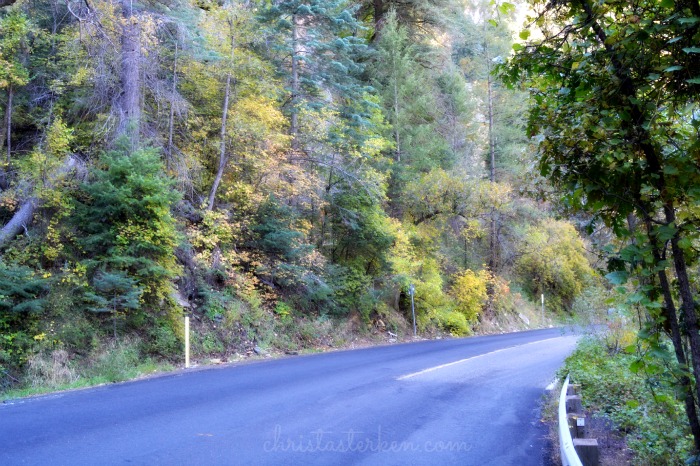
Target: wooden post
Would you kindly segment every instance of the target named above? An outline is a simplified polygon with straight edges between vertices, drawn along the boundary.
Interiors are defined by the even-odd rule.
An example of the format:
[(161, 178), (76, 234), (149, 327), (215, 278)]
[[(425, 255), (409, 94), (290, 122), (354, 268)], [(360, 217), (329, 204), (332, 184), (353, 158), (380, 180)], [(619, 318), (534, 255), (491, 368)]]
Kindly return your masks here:
[(566, 413), (582, 413), (583, 411), (581, 399), (580, 395), (567, 395), (566, 398)]
[(598, 466), (600, 463), (600, 457), (597, 439), (573, 439), (574, 447), (583, 466)]
[(586, 438), (585, 421), (585, 415), (578, 413), (569, 413), (567, 414), (570, 431), (572, 435), (572, 438)]

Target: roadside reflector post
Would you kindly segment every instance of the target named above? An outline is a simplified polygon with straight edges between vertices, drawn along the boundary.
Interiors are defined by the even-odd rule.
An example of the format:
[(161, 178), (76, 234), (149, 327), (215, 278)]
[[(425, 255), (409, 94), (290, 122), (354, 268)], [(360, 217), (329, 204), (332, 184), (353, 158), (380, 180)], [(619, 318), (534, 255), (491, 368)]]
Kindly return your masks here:
[(411, 299), (412, 318), (413, 320), (413, 332), (414, 338), (417, 334), (416, 323), (415, 310), (414, 301), (415, 287), (412, 283), (409, 287), (409, 292)]
[(541, 299), (542, 319), (543, 327), (545, 326), (545, 322), (544, 305), (544, 294), (541, 294)]
[(185, 316), (185, 368), (189, 368), (190, 366), (190, 327), (189, 316)]

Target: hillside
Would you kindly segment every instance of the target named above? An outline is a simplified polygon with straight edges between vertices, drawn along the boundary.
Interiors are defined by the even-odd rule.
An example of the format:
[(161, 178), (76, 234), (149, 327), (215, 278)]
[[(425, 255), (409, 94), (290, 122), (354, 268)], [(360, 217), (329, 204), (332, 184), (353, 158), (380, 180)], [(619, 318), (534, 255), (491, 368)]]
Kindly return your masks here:
[(0, 186), (0, 385), (6, 388), (37, 384), (57, 385), (154, 360), (179, 360), (182, 349), (182, 314), (193, 317), (193, 354), (200, 359), (220, 359), (262, 351), (292, 352), (412, 334), (410, 286), (414, 286), (417, 327), (420, 336), (458, 335), (543, 324), (583, 308), (597, 282), (577, 221), (568, 221), (560, 205), (544, 199), (553, 189), (535, 170), (537, 148), (525, 134), (528, 95), (502, 85), (494, 70), (511, 55), (517, 11), (513, 4), (452, 0), (414, 1), (307, 0), (247, 1), (59, 2), (21, 0), (0, 9), (0, 104), (2, 110)]

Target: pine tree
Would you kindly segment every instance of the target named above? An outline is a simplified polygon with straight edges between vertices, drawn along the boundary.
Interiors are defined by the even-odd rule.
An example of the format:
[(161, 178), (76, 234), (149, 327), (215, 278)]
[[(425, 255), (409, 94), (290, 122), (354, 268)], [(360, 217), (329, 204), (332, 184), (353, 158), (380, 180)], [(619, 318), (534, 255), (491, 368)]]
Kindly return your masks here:
[(372, 68), (373, 82), (381, 96), (384, 112), (391, 127), (391, 135), (394, 145), (394, 157), (395, 163), (392, 169), (390, 195), (396, 206), (400, 205), (400, 194), (406, 184), (418, 176), (435, 168), (451, 166), (452, 156), (446, 140), (439, 135), (438, 124), (440, 117), (437, 111), (436, 101), (440, 93), (433, 76), (420, 65), (420, 56), (425, 50), (410, 40), (408, 29), (398, 23), (395, 12), (391, 11), (387, 16), (382, 35), (377, 44), (378, 52)]
[(260, 18), (271, 26), (271, 33), (278, 38), (275, 53), (287, 80), (289, 96), (286, 107), (290, 120), (290, 133), (294, 150), (301, 148), (300, 115), (307, 111), (330, 107), (340, 112), (343, 117), (355, 126), (366, 124), (370, 114), (351, 104), (363, 101), (363, 95), (367, 89), (360, 80), (363, 70), (361, 60), (368, 51), (366, 41), (359, 35), (363, 26), (355, 17), (354, 11), (347, 0), (285, 0), (276, 3), (265, 11)]
[(162, 166), (156, 151), (143, 149), (131, 152), (129, 148), (130, 141), (122, 139), (120, 148), (102, 155), (99, 168), (94, 171), (94, 181), (83, 186), (83, 196), (77, 204), (75, 220), (84, 237), (81, 242), (96, 279), (103, 269), (113, 274), (122, 273), (143, 290), (144, 312), (171, 311), (170, 296), (172, 288), (170, 281), (178, 271), (174, 254), (177, 238), (174, 221), (170, 213), (170, 206), (179, 198), (162, 174)]
[(97, 293), (89, 293), (87, 297), (93, 302), (89, 309), (94, 312), (108, 312), (112, 314), (113, 326), (113, 337), (117, 339), (117, 320), (120, 313), (128, 309), (134, 310), (139, 308), (140, 304), (139, 300), (142, 293), (142, 288), (138, 287), (134, 278), (130, 277), (123, 271), (110, 272), (106, 271), (100, 271), (94, 275), (92, 286)]

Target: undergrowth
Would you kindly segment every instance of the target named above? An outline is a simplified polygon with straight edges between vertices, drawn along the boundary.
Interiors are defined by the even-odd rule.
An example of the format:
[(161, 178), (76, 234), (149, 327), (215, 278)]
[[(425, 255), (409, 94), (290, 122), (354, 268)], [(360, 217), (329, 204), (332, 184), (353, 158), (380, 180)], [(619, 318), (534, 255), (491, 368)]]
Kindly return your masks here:
[(574, 352), (567, 360), (559, 375), (562, 379), (569, 373), (571, 381), (581, 385), (583, 403), (588, 410), (608, 416), (619, 430), (626, 434), (628, 447), (634, 451), (636, 465), (684, 464), (691, 452), (692, 440), (686, 421), (682, 402), (676, 398), (671, 381), (661, 373), (654, 375), (636, 373), (631, 370), (638, 356), (620, 351), (602, 337), (587, 337), (582, 339)]
[(143, 356), (144, 352), (142, 342), (136, 337), (115, 341), (111, 341), (82, 358), (73, 357), (63, 349), (57, 349), (36, 354), (29, 359), (23, 383), (0, 391), (0, 398), (10, 399), (62, 390), (87, 387), (130, 380), (156, 372), (172, 370), (173, 366), (170, 363)]

